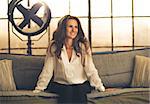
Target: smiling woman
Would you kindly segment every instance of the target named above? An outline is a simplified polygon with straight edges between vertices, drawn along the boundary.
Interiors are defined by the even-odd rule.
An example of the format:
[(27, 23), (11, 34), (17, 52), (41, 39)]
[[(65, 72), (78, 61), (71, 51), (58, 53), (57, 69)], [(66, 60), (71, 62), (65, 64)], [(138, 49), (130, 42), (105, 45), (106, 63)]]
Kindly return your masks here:
[(60, 19), (60, 20), (56, 29), (53, 34), (53, 39), (50, 43), (47, 50), (44, 67), (38, 79), (37, 84), (34, 91), (33, 92), (37, 93), (45, 90), (47, 87), (52, 77), (53, 76), (54, 76), (52, 81), (53, 83), (51, 86), (50, 92), (51, 92), (55, 93), (59, 95), (58, 100), (58, 104), (87, 104), (87, 93), (91, 92), (91, 88), (90, 86), (94, 87), (96, 90), (101, 91), (105, 91), (105, 88), (98, 74), (97, 70), (94, 65), (92, 58), (91, 50), (88, 42), (85, 36), (80, 22), (78, 18), (74, 16), (67, 15)]

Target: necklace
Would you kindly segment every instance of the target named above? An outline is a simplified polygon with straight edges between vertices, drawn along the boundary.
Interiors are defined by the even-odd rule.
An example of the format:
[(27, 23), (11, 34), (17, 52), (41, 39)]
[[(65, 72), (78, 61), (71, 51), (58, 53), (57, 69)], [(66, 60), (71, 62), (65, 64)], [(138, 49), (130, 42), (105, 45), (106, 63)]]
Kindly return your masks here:
[(73, 49), (73, 47), (66, 47), (66, 49)]
[(73, 49), (73, 46), (65, 45), (66, 49)]

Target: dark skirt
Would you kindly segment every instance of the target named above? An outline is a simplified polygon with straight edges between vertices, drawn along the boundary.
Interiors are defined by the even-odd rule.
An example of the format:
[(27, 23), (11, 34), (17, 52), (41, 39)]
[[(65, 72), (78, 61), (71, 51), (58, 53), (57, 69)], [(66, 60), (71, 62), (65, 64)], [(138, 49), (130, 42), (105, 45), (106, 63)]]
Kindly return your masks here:
[(87, 102), (87, 96), (86, 94), (91, 92), (91, 88), (89, 82), (87, 81), (82, 84), (75, 84), (69, 85), (61, 84), (56, 82), (52, 82), (50, 85), (50, 92), (55, 93), (59, 95), (58, 99), (58, 103), (61, 104), (86, 104)]

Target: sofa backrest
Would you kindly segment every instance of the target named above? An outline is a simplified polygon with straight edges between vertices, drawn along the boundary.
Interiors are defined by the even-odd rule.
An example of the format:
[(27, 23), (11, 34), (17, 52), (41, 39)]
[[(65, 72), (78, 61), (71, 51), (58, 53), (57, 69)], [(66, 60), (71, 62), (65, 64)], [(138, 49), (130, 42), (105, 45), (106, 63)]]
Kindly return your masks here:
[(98, 70), (100, 76), (103, 82), (106, 87), (129, 87), (131, 82), (132, 77), (134, 69), (134, 63), (135, 55), (137, 55), (150, 56), (150, 49), (146, 49), (144, 50), (138, 50), (123, 52), (119, 52), (108, 54), (94, 54), (93, 57), (95, 65)]
[(44, 56), (32, 56), (16, 55), (4, 54), (0, 54), (0, 59), (8, 59), (13, 60), (13, 70), (14, 78), (16, 85), (17, 89), (34, 89), (34, 88), (36, 85), (37, 79), (43, 67), (44, 63)]
[[(109, 54), (93, 54), (93, 60), (95, 65), (98, 70), (100, 76), (103, 82), (106, 87), (128, 87), (130, 83), (132, 77), (134, 66), (134, 58), (137, 53), (139, 55), (150, 56), (150, 49), (146, 49), (148, 50), (140, 50), (134, 51), (124, 52)], [(29, 89), (31, 90), (35, 88), (38, 78), (39, 75), (43, 67), (44, 63), (44, 56), (32, 56), (16, 55), (4, 54), (0, 54), (0, 60), (3, 59), (8, 59), (13, 60), (13, 72), (16, 85), (17, 89)]]

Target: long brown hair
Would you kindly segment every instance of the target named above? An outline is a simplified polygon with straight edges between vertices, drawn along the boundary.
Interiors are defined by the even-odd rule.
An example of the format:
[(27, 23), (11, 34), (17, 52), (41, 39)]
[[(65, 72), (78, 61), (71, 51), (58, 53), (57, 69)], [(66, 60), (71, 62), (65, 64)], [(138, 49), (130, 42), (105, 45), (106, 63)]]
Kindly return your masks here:
[(52, 38), (53, 43), (49, 47), (47, 51), (49, 54), (51, 51), (51, 46), (54, 45), (55, 45), (55, 52), (54, 50), (55, 55), (59, 58), (61, 58), (60, 55), (61, 55), (61, 51), (65, 42), (66, 34), (66, 24), (69, 19), (73, 19), (77, 21), (78, 25), (78, 31), (77, 35), (73, 41), (73, 47), (75, 51), (77, 56), (78, 56), (78, 53), (82, 54), (82, 52), (80, 44), (81, 43), (85, 44), (85, 48), (87, 49), (89, 48), (89, 44), (87, 43), (89, 43), (86, 38), (84, 34), (83, 30), (81, 26), (81, 24), (78, 18), (74, 16), (67, 15), (65, 16), (61, 19), (60, 19), (58, 23), (57, 28), (54, 32), (53, 35), (53, 40)]

